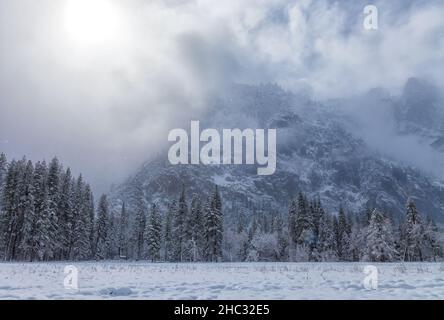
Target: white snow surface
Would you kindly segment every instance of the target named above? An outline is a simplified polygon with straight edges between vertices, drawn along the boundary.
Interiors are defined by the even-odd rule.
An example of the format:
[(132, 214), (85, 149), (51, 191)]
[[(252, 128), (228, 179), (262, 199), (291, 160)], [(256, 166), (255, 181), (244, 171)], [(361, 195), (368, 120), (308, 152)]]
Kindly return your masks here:
[[(370, 264), (378, 267), (378, 289), (366, 289), (364, 285), (364, 268), (369, 263), (216, 263), (212, 264), (196, 263), (184, 264), (136, 262), (88, 262), (84, 263), (0, 263), (0, 299), (210, 299), (214, 300), (225, 299), (380, 299), (444, 299), (444, 263), (404, 263)], [(78, 290), (64, 288), (65, 268), (68, 264), (75, 266), (78, 271)]]

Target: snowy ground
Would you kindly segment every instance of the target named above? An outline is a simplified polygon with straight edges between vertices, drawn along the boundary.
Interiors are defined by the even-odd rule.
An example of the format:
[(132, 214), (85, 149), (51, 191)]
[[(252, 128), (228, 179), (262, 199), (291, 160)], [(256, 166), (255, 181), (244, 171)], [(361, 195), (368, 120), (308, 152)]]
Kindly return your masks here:
[(374, 264), (378, 269), (378, 286), (377, 290), (365, 288), (363, 282), (366, 275), (363, 271), (367, 264), (361, 263), (232, 263), (208, 264), (167, 264), (106, 262), (104, 263), (73, 263), (78, 271), (78, 290), (69, 290), (64, 287), (65, 275), (64, 270), (68, 263), (0, 263), (0, 299), (100, 299), (104, 298), (123, 299), (440, 299), (444, 299), (444, 263)]

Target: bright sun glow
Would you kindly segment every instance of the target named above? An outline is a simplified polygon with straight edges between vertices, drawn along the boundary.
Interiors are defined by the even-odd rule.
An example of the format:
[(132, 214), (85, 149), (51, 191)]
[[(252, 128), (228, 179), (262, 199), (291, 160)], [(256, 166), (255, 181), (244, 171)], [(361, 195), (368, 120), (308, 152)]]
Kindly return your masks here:
[(111, 44), (116, 42), (121, 34), (121, 29), (122, 18), (117, 7), (109, 0), (67, 0), (64, 15), (64, 23), (69, 39), (79, 46), (90, 46)]

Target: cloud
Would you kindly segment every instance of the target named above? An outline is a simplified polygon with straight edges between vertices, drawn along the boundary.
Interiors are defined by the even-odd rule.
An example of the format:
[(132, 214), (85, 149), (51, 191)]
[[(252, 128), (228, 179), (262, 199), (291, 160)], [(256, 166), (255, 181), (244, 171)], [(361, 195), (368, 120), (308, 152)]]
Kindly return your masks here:
[(47, 158), (55, 155), (92, 179), (97, 189), (105, 190), (109, 184), (122, 178), (166, 143), (167, 131), (189, 118), (199, 116), (209, 103), (209, 99), (230, 82), (252, 83), (275, 82), (289, 89), (309, 86), (316, 100), (360, 94), (373, 87), (383, 87), (393, 91), (399, 90), (409, 76), (428, 76), (442, 87), (444, 83), (442, 76), (444, 44), (444, 5), (439, 1), (375, 1), (380, 13), (380, 29), (371, 33), (362, 28), (364, 1), (317, 1), (251, 0), (233, 1), (196, 0), (142, 1), (109, 0), (119, 11), (122, 18), (121, 27), (113, 42), (96, 46), (81, 47), (71, 42), (63, 27), (64, 1), (3, 0), (0, 4), (0, 148), (14, 156), (28, 155), (33, 158)]

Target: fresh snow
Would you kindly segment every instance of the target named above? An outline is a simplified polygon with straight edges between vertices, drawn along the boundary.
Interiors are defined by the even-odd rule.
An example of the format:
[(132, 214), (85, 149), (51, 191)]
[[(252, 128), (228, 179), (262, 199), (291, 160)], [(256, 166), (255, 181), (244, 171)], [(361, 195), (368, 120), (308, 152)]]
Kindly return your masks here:
[[(379, 272), (378, 289), (366, 289), (364, 285), (366, 263), (216, 263), (212, 264), (196, 263), (187, 264), (132, 262), (88, 262), (84, 263), (0, 263), (0, 299), (444, 299), (444, 263), (400, 263), (370, 264), (377, 267)], [(64, 288), (65, 266), (74, 265), (78, 270), (78, 290), (69, 290)]]

